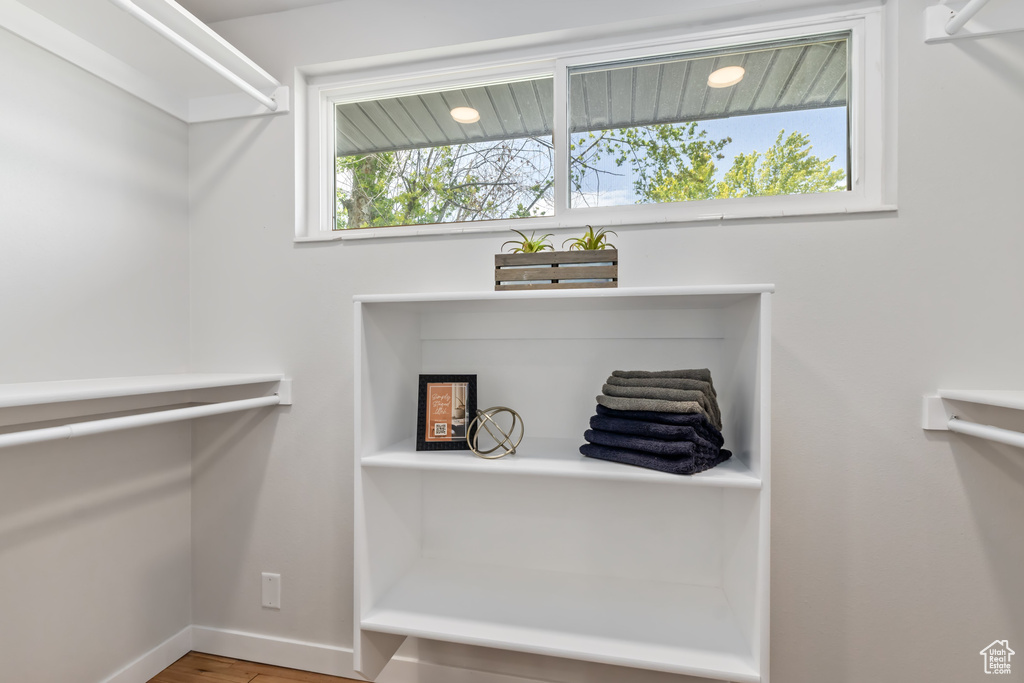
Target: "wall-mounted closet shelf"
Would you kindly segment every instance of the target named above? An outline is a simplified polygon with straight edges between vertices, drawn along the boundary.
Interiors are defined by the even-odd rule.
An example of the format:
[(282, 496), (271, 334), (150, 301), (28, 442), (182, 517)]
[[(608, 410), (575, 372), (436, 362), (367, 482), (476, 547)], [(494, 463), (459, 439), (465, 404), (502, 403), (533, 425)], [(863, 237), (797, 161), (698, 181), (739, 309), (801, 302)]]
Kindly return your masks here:
[[(286, 385), (290, 382), (280, 374), (183, 373), (148, 376), (138, 376), (7, 384), (0, 385), (0, 408), (142, 395), (276, 382)], [(282, 404), (290, 404), (290, 396)]]
[(982, 37), (1024, 30), (1024, 4), (1016, 0), (996, 0), (990, 4), (990, 0), (971, 0), (966, 3), (940, 3), (926, 8), (924, 18), (926, 43), (946, 42), (956, 40)]
[(77, 0), (73, 3), (55, 3), (44, 0), (0, 0), (0, 26), (139, 98), (188, 123), (284, 113), (290, 111), (290, 90), (173, 0)]
[(956, 403), (964, 403), (1024, 411), (1024, 391), (1004, 390), (939, 390), (937, 395), (925, 396), (923, 403), (922, 427), (926, 430), (945, 430), (1014, 446), (1020, 448), (1024, 448), (1024, 433), (1017, 431), (973, 422), (963, 419), (957, 414)]
[(291, 404), (291, 381), (278, 374), (181, 374), (12, 384), (0, 385), (0, 409), (161, 394), (171, 394), (178, 397), (174, 403), (181, 403), (180, 392), (186, 392), (252, 385), (268, 385), (275, 393), (244, 399), (223, 401), (194, 406), (94, 420), (81, 421), (59, 426), (24, 430), (0, 434), (0, 448), (76, 437), (185, 420), (265, 407)]

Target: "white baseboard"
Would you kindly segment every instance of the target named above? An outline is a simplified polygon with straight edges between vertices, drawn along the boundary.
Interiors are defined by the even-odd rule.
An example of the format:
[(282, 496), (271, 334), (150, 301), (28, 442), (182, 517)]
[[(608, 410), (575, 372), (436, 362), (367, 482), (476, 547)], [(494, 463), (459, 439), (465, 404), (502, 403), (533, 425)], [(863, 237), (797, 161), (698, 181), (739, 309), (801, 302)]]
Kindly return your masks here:
[(351, 649), (238, 631), (198, 626), (192, 626), (192, 649), (204, 653), (336, 676), (359, 678), (353, 671), (353, 654)]
[[(189, 626), (124, 667), (100, 683), (145, 683), (190, 651), (198, 652), (306, 671), (362, 680), (362, 676), (353, 671), (353, 654), (352, 649), (245, 632), (199, 626)], [(538, 680), (422, 662), (405, 657), (395, 657), (377, 679), (377, 683), (544, 683)]]
[[(353, 653), (351, 649), (244, 632), (197, 626), (192, 626), (192, 649), (204, 653), (360, 680), (365, 680), (353, 670)], [(404, 657), (395, 657), (377, 679), (377, 683), (544, 683), (537, 680), (428, 663)]]
[(103, 683), (145, 683), (183, 656), (193, 649), (192, 640), (192, 627), (189, 626), (141, 656), (102, 682)]

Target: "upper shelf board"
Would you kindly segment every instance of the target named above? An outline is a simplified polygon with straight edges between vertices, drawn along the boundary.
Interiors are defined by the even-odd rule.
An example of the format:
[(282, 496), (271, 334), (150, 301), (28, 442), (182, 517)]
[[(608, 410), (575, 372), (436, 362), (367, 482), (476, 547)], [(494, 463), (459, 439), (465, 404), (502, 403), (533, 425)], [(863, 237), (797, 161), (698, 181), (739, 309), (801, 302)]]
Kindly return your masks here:
[(983, 37), (1024, 30), (1024, 4), (1016, 0), (994, 0), (988, 3), (958, 31), (951, 35), (946, 31), (947, 24), (967, 4), (962, 0), (953, 0), (948, 4), (943, 2), (925, 8), (925, 43), (936, 43)]
[(923, 400), (922, 428), (926, 430), (949, 430), (949, 421), (957, 415), (953, 406), (947, 404), (946, 401), (962, 402), (1018, 410), (1024, 410), (1024, 391), (1014, 390), (984, 390), (940, 389), (936, 395), (925, 396)]
[(632, 297), (677, 296), (718, 296), (774, 293), (775, 287), (771, 284), (751, 284), (749, 285), (727, 285), (617, 288), (599, 289), (577, 289), (513, 291), (488, 291), (357, 295), (353, 297), (354, 301), (366, 303), (393, 303), (501, 301), (553, 299), (612, 299)]
[[(283, 374), (230, 374), (192, 373), (144, 376), (7, 384), (0, 385), (0, 408), (141, 395), (275, 382), (286, 383)], [(282, 386), (282, 404), (290, 403), (290, 396), (285, 396)]]
[(1024, 391), (1006, 390), (958, 390), (940, 389), (938, 395), (944, 399), (987, 405), (1020, 410), (1024, 410)]
[[(187, 123), (268, 114), (272, 113), (197, 60), (108, 0), (0, 0), (0, 26)], [(262, 92), (278, 101), (277, 113), (287, 113), (290, 108), (289, 91), (247, 57), (172, 0), (132, 0), (136, 6), (152, 16)]]

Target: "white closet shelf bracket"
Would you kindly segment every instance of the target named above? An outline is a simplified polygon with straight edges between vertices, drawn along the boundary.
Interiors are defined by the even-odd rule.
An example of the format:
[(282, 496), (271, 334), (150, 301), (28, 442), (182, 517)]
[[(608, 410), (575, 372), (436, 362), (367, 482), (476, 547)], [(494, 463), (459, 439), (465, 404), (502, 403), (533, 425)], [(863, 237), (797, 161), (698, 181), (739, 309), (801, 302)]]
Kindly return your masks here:
[(1008, 429), (975, 423), (961, 418), (956, 414), (955, 407), (947, 401), (970, 403), (1024, 411), (1024, 391), (980, 390), (940, 390), (938, 395), (925, 396), (923, 401), (922, 428), (926, 430), (946, 430), (1013, 446), (1024, 449), (1024, 433)]
[[(162, 22), (136, 5), (130, 0), (109, 0), (114, 4), (124, 10), (244, 92), (272, 112), (277, 111), (279, 104), (274, 98), (260, 91), (236, 73), (189, 41)], [(229, 49), (266, 80), (269, 86), (276, 89), (282, 84), (213, 32), (208, 30), (207, 34)], [(192, 15), (171, 0), (166, 3), (192, 19)]]
[(927, 7), (925, 11), (925, 43), (944, 42), (959, 39), (985, 36), (1024, 30), (1024, 9), (1021, 2), (998, 3), (980, 18), (976, 18), (980, 12), (991, 0), (970, 0), (958, 12), (948, 5), (941, 3)]
[(292, 384), (290, 379), (277, 375), (244, 375), (188, 374), (145, 377), (116, 378), (6, 385), (0, 385), (0, 407), (15, 407), (207, 389), (213, 389), (246, 385), (276, 383), (273, 394), (246, 399), (223, 401), (188, 407), (148, 412), (118, 417), (78, 422), (54, 427), (25, 430), (0, 434), (0, 448), (90, 435), (186, 420), (266, 407), (292, 404)]

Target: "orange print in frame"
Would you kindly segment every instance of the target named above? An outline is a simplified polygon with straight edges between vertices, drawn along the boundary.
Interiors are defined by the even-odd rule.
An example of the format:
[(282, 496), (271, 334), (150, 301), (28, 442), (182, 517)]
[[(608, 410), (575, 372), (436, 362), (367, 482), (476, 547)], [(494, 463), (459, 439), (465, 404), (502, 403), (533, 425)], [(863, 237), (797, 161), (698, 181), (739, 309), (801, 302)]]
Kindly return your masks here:
[(476, 411), (476, 375), (420, 375), (417, 429), (417, 450), (468, 450), (467, 427)]

